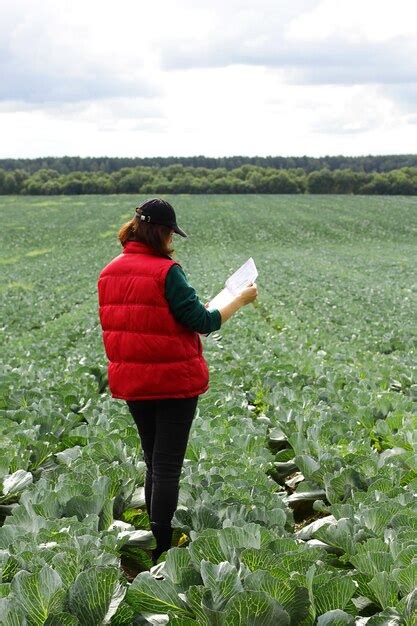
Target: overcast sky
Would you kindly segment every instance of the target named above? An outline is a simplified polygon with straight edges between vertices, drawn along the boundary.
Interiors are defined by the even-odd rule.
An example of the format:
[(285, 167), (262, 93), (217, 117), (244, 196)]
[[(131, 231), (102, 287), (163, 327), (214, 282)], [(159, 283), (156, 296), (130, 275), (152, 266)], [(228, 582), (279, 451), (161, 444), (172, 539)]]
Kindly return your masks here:
[(145, 2), (141, 0), (0, 0), (0, 157), (79, 156), (207, 156), (256, 155), (309, 156), (417, 153), (417, 0), (156, 0)]

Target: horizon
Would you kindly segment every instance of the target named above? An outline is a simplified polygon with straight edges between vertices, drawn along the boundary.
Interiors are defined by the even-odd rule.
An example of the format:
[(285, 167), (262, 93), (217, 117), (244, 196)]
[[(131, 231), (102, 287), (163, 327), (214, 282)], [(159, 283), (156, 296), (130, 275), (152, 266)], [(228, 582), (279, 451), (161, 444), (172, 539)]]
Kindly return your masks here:
[(152, 156), (144, 155), (140, 156), (116, 155), (103, 154), (97, 155), (90, 155), (82, 156), (78, 154), (70, 155), (71, 154), (53, 155), (49, 154), (32, 157), (26, 157), (22, 156), (18, 157), (0, 157), (0, 162), (6, 160), (31, 160), (55, 158), (57, 159), (64, 158), (97, 159), (105, 158), (114, 159), (120, 158), (125, 159), (168, 159), (173, 158), (178, 159), (203, 158), (212, 159), (247, 158), (251, 159), (256, 158), (282, 158), (286, 159), (295, 158), (305, 158), (318, 159), (342, 157), (347, 158), (384, 157), (417, 156), (417, 152), (404, 153), (362, 154), (351, 155), (342, 153), (332, 155), (328, 154), (318, 156), (305, 154), (300, 155), (292, 154), (288, 155), (278, 154), (270, 154), (264, 155), (258, 154), (254, 155), (242, 154), (237, 154), (214, 156), (204, 154), (182, 155), (160, 155)]

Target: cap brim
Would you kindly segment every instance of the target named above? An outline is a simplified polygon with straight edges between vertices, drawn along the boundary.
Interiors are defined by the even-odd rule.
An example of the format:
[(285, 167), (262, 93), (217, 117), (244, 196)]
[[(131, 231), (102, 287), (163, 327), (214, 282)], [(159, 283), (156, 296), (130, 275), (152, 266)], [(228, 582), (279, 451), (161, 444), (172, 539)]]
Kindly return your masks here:
[(176, 227), (173, 227), (174, 232), (175, 232), (183, 237), (188, 237), (184, 230), (183, 230), (178, 226), (174, 226)]

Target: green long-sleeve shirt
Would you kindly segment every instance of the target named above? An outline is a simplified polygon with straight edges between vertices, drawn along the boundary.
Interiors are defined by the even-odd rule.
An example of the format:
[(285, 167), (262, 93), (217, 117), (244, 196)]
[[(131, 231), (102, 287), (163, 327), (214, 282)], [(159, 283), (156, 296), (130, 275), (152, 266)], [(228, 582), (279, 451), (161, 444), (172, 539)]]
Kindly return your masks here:
[(208, 310), (199, 299), (193, 287), (189, 284), (183, 269), (178, 265), (174, 265), (167, 271), (165, 286), (165, 295), (168, 301), (170, 309), (177, 320), (197, 332), (206, 335), (221, 328), (221, 316), (218, 309)]

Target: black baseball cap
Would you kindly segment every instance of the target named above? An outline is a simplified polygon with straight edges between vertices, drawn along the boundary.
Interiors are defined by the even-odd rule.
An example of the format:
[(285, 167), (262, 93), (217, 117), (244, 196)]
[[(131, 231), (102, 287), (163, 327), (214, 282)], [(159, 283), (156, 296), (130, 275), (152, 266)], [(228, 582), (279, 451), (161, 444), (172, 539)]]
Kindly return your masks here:
[(187, 237), (187, 234), (177, 225), (176, 216), (174, 209), (170, 203), (159, 198), (153, 198), (143, 201), (136, 209), (136, 217), (142, 221), (165, 225), (171, 228), (177, 233), (183, 237)]

